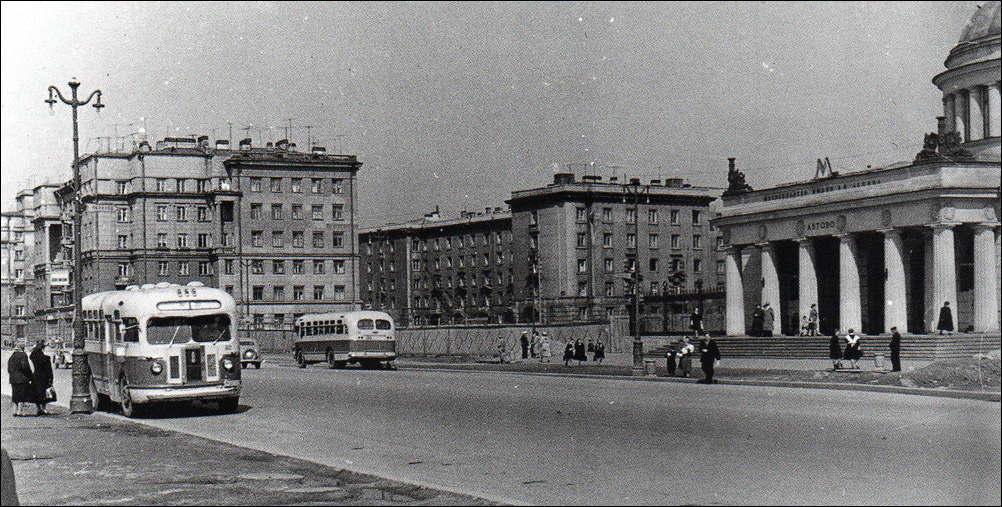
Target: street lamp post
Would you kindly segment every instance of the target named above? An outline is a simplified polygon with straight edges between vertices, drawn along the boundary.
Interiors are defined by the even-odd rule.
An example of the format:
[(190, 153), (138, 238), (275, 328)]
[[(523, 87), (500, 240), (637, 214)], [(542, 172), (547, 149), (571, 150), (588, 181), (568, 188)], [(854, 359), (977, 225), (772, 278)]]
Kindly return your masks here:
[[(634, 247), (635, 253), (633, 267), (630, 274), (633, 290), (633, 312), (634, 316), (633, 359), (632, 375), (637, 376), (644, 375), (643, 344), (640, 335), (640, 284), (643, 278), (640, 273), (639, 256), (639, 225), (640, 215), (639, 208), (641, 192), (649, 191), (649, 187), (642, 188), (638, 180), (633, 180), (629, 185), (623, 185), (624, 192), (628, 194), (633, 193), (634, 227)], [(632, 186), (633, 192), (629, 191)]]
[(45, 101), (52, 109), (56, 103), (56, 96), (62, 102), (72, 107), (73, 133), (73, 210), (73, 299), (74, 303), (73, 326), (73, 350), (72, 395), (70, 403), (71, 413), (89, 413), (93, 411), (90, 389), (90, 370), (86, 360), (86, 354), (84, 350), (84, 324), (82, 316), (82, 302), (83, 294), (81, 266), (82, 262), (82, 247), (81, 232), (83, 211), (81, 177), (79, 167), (79, 152), (78, 107), (86, 105), (96, 97), (93, 107), (99, 112), (102, 107), (100, 90), (94, 90), (84, 101), (78, 100), (78, 90), (80, 83), (74, 77), (67, 83), (71, 90), (71, 98), (67, 100), (56, 86), (48, 86), (49, 98)]

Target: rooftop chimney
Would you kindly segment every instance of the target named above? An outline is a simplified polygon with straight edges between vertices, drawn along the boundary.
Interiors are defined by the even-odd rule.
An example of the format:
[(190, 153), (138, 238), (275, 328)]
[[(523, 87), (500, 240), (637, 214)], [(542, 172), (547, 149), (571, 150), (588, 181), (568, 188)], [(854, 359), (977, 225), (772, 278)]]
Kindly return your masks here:
[(938, 126), (937, 132), (941, 139), (946, 133), (946, 120), (944, 116), (937, 116), (937, 128)]
[(250, 138), (246, 138), (239, 141), (239, 150), (242, 151), (246, 151), (251, 149), (252, 143), (252, 139)]
[(276, 142), (275, 147), (279, 149), (284, 150), (288, 149), (289, 142), (288, 139), (280, 139), (280, 140)]
[(219, 139), (221, 140), (216, 140), (215, 144), (215, 148), (218, 150), (228, 150), (229, 148), (229, 141), (227, 140)]
[(575, 178), (573, 173), (555, 173), (554, 176), (554, 184), (574, 183)]
[(735, 162), (736, 158), (732, 157), (728, 157), (729, 167), (729, 171), (732, 172), (735, 170)]
[(325, 154), (326, 152), (326, 148), (322, 146), (313, 146), (311, 152), (314, 154)]

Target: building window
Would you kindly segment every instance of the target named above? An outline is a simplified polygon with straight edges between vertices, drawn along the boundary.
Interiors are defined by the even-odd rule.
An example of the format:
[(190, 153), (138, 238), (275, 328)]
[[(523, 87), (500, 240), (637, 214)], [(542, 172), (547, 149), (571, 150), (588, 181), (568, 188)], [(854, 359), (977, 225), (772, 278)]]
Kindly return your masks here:
[(293, 274), (297, 274), (299, 275), (304, 274), (304, 260), (292, 260), (292, 266)]
[(586, 222), (587, 220), (587, 213), (586, 208), (582, 207), (578, 207), (577, 209), (576, 207), (576, 221), (579, 222)]
[(635, 224), (637, 221), (637, 208), (626, 208), (626, 223), (631, 224)]
[(723, 248), (724, 246), (723, 236), (717, 236), (715, 239), (716, 247), (718, 250)]
[(177, 237), (177, 248), (184, 249), (188, 248), (187, 233), (180, 233)]
[(168, 219), (168, 213), (167, 209), (168, 209), (166, 205), (156, 205), (156, 220), (162, 222), (166, 222)]
[(118, 249), (127, 249), (128, 247), (128, 236), (126, 235), (118, 235), (117, 237), (117, 241)]
[(587, 282), (583, 281), (579, 281), (578, 284), (578, 295), (579, 297), (583, 297), (588, 295), (588, 286)]
[(279, 177), (271, 177), (270, 180), (270, 191), (273, 193), (282, 193), (282, 179)]
[(332, 221), (340, 221), (344, 220), (343, 213), (343, 205), (339, 204), (333, 204), (332, 207)]
[(315, 285), (313, 288), (313, 300), (320, 301), (324, 299), (324, 286), (320, 285)]
[(577, 244), (575, 245), (579, 248), (585, 248), (587, 245), (586, 237), (586, 233), (578, 233), (576, 238)]
[(717, 261), (716, 273), (719, 275), (723, 275), (725, 272), (725, 261), (721, 260)]
[(651, 225), (657, 225), (659, 222), (658, 209), (648, 209), (648, 223)]
[(678, 234), (672, 234), (671, 237), (671, 248), (674, 249), (679, 249), (680, 247), (680, 235)]
[(255, 301), (262, 301), (264, 297), (264, 287), (257, 285), (252, 287), (252, 299)]
[(691, 210), (692, 224), (695, 225), (700, 225), (701, 223), (701, 214), (700, 210)]
[(228, 275), (232, 275), (233, 273), (233, 269), (234, 263), (232, 259), (225, 259), (224, 262), (224, 274)]
[(250, 206), (250, 218), (253, 220), (261, 220), (262, 216), (262, 204), (258, 203), (252, 203)]
[(293, 193), (302, 193), (302, 178), (291, 178), (290, 191)]
[(333, 285), (333, 298), (336, 300), (342, 300), (346, 299), (345, 292), (345, 285)]
[(604, 271), (607, 273), (612, 273), (614, 269), (614, 260), (611, 258), (608, 258), (604, 259)]
[(179, 265), (179, 275), (184, 276), (188, 276), (189, 274), (189, 264), (186, 262), (180, 262)]
[(272, 240), (272, 246), (275, 248), (284, 248), (284, 231), (273, 231)]
[(273, 286), (273, 300), (280, 301), (285, 300), (285, 290), (284, 286)]
[(323, 205), (312, 205), (312, 219), (318, 221), (323, 220)]
[(253, 313), (253, 324), (255, 328), (258, 328), (263, 327), (264, 323), (264, 315), (255, 313), (254, 315)]
[(196, 189), (197, 193), (203, 194), (207, 192), (208, 186), (208, 180), (204, 179), (196, 179)]
[[(452, 245), (452, 241), (450, 237), (447, 237), (443, 239), (444, 244), (444, 248), (448, 250), (451, 249)], [(391, 243), (391, 249), (393, 244), (394, 243)]]
[(285, 262), (282, 260), (273, 260), (272, 263), (273, 271), (272, 269), (273, 274), (285, 274)]
[(649, 235), (649, 248), (653, 249), (657, 249), (659, 246), (659, 241), (658, 234), (652, 234), (654, 233), (650, 234)]
[(176, 221), (181, 222), (186, 221), (186, 206), (182, 206), (178, 205), (180, 206), (176, 206)]
[(313, 260), (313, 274), (325, 274), (325, 262), (322, 260)]
[(168, 180), (164, 178), (156, 178), (156, 191), (162, 193), (166, 193), (168, 186)]
[(658, 268), (658, 259), (656, 258), (650, 258), (649, 261), (649, 271), (654, 272), (656, 272)]
[(318, 194), (322, 193), (322, 179), (318, 178), (311, 178), (311, 192), (314, 194)]
[(259, 231), (251, 231), (251, 243), (253, 247), (263, 247), (263, 231), (257, 230)]
[(204, 206), (198, 206), (197, 209), (197, 220), (200, 222), (209, 222), (208, 208)]
[(186, 180), (183, 178), (178, 178), (176, 181), (176, 189), (177, 193), (182, 193), (186, 192)]
[(263, 260), (259, 259), (253, 259), (250, 266), (252, 274), (263, 274), (264, 270), (264, 265)]
[(699, 250), (702, 249), (701, 235), (695, 234), (692, 238), (692, 245), (693, 249)]
[(296, 204), (291, 205), (291, 219), (298, 220), (302, 219), (302, 205)]
[(198, 248), (210, 248), (209, 234), (205, 233), (199, 233), (197, 237), (197, 242)]
[(331, 180), (332, 188), (332, 194), (343, 194), (344, 192), (343, 183), (343, 179), (335, 178)]
[(272, 220), (283, 220), (283, 213), (282, 204), (272, 204), (271, 208), (272, 214)]
[(604, 207), (602, 210), (602, 220), (606, 222), (611, 222), (613, 219), (613, 211), (611, 207)]
[(538, 233), (530, 233), (529, 238), (529, 247), (534, 250), (538, 249)]
[(127, 193), (128, 188), (128, 182), (126, 181), (117, 181), (116, 184), (117, 195), (123, 195)]
[(233, 246), (233, 234), (231, 233), (223, 233), (222, 238), (222, 242), (221, 246), (225, 247), (229, 247)]
[(208, 276), (213, 274), (212, 266), (211, 262), (207, 261), (199, 261), (199, 276)]
[(262, 181), (260, 177), (250, 177), (250, 192), (262, 192)]
[(586, 273), (587, 271), (587, 263), (585, 259), (578, 259), (577, 262), (577, 271), (580, 273)]
[(412, 271), (420, 271), (421, 263), (420, 265), (420, 260), (416, 259), (412, 260)]
[(630, 233), (628, 233), (626, 237), (627, 241), (627, 248), (630, 249), (635, 249), (637, 246), (636, 238), (636, 234)]
[(332, 248), (343, 248), (343, 232), (334, 232), (332, 235)]
[(123, 278), (128, 277), (129, 275), (129, 264), (125, 263), (119, 263), (118, 266), (118, 277)]
[(168, 242), (167, 233), (157, 233), (157, 248), (168, 248)]
[(129, 214), (129, 207), (117, 207), (117, 221), (120, 223), (126, 223), (130, 221)]
[(320, 249), (324, 248), (324, 233), (321, 231), (314, 231), (312, 237), (312, 247), (316, 249)]
[(702, 271), (702, 260), (700, 259), (693, 259), (693, 272), (696, 273), (701, 273)]
[(672, 271), (684, 271), (685, 267), (684, 259), (680, 258), (672, 258)]
[(293, 231), (292, 236), (293, 248), (304, 248), (304, 231)]
[(671, 209), (673, 210), (670, 210), (670, 224), (673, 225), (679, 225), (679, 210), (675, 209)]
[(293, 289), (293, 301), (302, 301), (304, 298), (304, 286), (296, 285)]
[(166, 261), (158, 261), (158, 276), (165, 277), (169, 275), (169, 263)]
[[(285, 322), (285, 315), (281, 313), (275, 313), (274, 316), (274, 322), (276, 326), (283, 326)], [(280, 287), (282, 288), (282, 298), (284, 301), (284, 287)], [(275, 299), (278, 299), (277, 294)]]
[(605, 285), (605, 289), (604, 294), (609, 297), (614, 296), (614, 283), (612, 282), (606, 282)]

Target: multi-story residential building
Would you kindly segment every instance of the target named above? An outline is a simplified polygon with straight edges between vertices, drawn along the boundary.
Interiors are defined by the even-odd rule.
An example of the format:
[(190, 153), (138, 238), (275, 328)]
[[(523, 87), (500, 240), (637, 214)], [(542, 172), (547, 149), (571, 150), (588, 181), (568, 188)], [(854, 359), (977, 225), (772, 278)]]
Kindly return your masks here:
[(28, 302), (28, 295), (31, 282), (30, 253), (33, 249), (33, 230), (31, 226), (31, 214), (35, 210), (31, 207), (32, 191), (20, 191), (17, 196), (17, 210), (0, 214), (0, 253), (2, 265), (0, 269), (0, 290), (2, 290), (2, 326), (0, 332), (5, 340), (13, 338), (22, 339), (27, 335), (27, 326), (29, 321)]
[[(233, 151), (224, 140), (211, 147), (204, 138), (167, 138), (154, 149), (144, 142), (132, 152), (91, 154), (81, 158), (83, 216), (82, 223), (82, 282), (85, 293), (164, 281), (181, 284), (196, 281), (228, 290), (236, 298), (246, 323), (261, 328), (286, 326), (300, 314), (357, 307), (358, 277), (354, 203), (356, 174), (362, 164), (352, 155), (328, 155), (321, 146), (303, 154), (286, 141), (260, 148), (245, 140)], [(35, 300), (26, 294), (25, 314), (48, 328), (51, 337), (63, 326), (68, 337), (72, 311), (67, 274), (72, 251), (71, 203), (75, 195), (70, 182), (55, 188), (31, 192), (31, 213), (19, 197), (19, 211), (4, 217), (5, 230), (13, 243), (17, 228), (33, 222), (31, 255), (24, 268), (13, 268), (16, 248), (4, 242), (5, 264), (12, 275), (5, 278), (5, 292), (17, 290), (15, 269), (32, 270)]]
[(430, 324), (473, 322), (530, 322), (555, 323), (606, 319), (611, 314), (624, 314), (632, 298), (634, 277), (639, 278), (641, 295), (660, 297), (655, 308), (644, 308), (643, 313), (663, 313), (662, 302), (670, 295), (683, 302), (690, 295), (716, 293), (723, 282), (723, 266), (718, 252), (719, 234), (710, 225), (710, 205), (724, 189), (693, 187), (678, 180), (620, 183), (615, 179), (603, 182), (600, 177), (588, 176), (579, 183), (571, 173), (561, 173), (546, 187), (514, 192), (509, 200), (510, 210), (467, 213), (457, 219), (442, 219), (436, 211), (417, 221), (367, 229), (360, 233), (363, 300), (368, 306), (394, 312), (401, 323)]
[[(622, 314), (631, 300), (635, 284), (639, 283), (640, 295), (661, 296), (667, 293), (714, 291), (723, 283), (723, 272), (718, 266), (718, 232), (710, 226), (710, 205), (724, 189), (690, 186), (680, 179), (656, 180), (643, 184), (637, 178), (621, 184), (616, 177), (604, 182), (600, 176), (585, 176), (577, 182), (573, 173), (555, 174), (553, 183), (545, 187), (513, 192), (511, 199), (513, 250), (514, 299), (518, 302), (522, 320), (537, 319), (543, 322), (564, 322), (607, 318), (610, 314)], [(659, 312), (658, 307), (641, 313)]]
[(464, 212), (457, 218), (442, 218), (437, 210), (416, 221), (362, 230), (359, 236), (362, 289), (362, 298), (368, 306), (390, 312), (403, 325), (485, 322), (515, 322), (512, 300), (511, 243), (511, 213), (500, 208), (488, 208), (483, 212)]

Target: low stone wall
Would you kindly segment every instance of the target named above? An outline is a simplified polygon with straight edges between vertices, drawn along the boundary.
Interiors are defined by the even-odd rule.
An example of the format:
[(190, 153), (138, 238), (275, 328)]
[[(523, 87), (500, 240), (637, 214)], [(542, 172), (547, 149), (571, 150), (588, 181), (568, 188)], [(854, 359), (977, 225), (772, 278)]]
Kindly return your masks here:
[[(520, 325), (458, 325), (454, 326), (417, 327), (398, 329), (396, 333), (398, 353), (406, 355), (463, 355), (496, 357), (498, 352), (498, 343), (500, 338), (504, 339), (509, 354), (521, 354), (520, 336), (523, 331), (531, 334), (532, 326)], [(578, 338), (586, 343), (590, 338), (593, 342), (600, 341), (605, 344), (607, 353), (626, 352), (632, 350), (632, 337), (612, 331), (609, 324), (583, 324), (579, 325), (539, 326), (538, 330), (547, 332), (550, 338), (552, 356), (558, 360), (562, 355), (565, 344)]]

